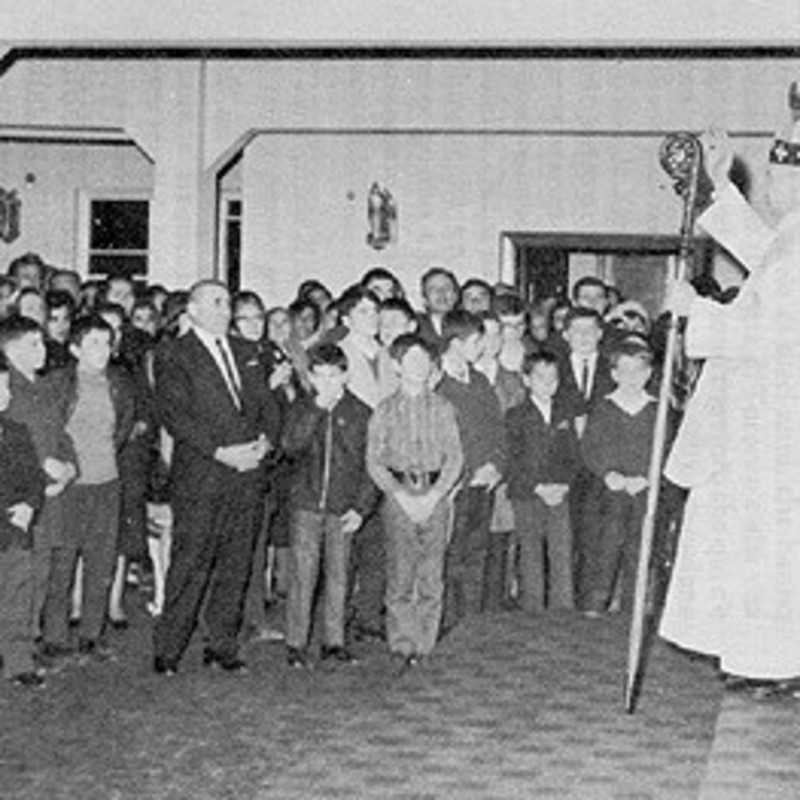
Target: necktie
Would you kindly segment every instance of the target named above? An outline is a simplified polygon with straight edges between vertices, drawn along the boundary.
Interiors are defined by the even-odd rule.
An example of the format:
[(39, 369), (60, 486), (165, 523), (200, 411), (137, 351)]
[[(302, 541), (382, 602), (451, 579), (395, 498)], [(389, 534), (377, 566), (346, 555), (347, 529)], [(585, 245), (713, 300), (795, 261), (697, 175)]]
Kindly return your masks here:
[(241, 409), (242, 403), (235, 371), (228, 355), (227, 350), (224, 346), (221, 339), (216, 339), (215, 342), (223, 363), (226, 382), (233, 401), (237, 408)]
[(590, 377), (589, 360), (584, 358), (582, 363), (581, 384), (581, 392), (584, 398), (588, 400), (590, 395), (590, 383), (589, 379)]

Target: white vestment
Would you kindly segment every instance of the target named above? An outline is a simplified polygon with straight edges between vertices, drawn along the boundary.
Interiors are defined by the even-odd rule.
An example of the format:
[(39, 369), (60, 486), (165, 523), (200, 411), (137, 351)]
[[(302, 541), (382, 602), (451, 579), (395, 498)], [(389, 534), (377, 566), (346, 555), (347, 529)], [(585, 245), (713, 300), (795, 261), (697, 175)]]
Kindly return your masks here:
[(719, 656), (721, 669), (732, 674), (777, 680), (800, 675), (800, 210), (786, 215), (775, 229), (767, 228), (731, 186), (697, 222), (742, 261), (751, 273), (735, 301), (727, 307), (699, 297), (691, 307), (687, 332), (687, 353), (707, 361), (667, 463), (666, 474), (673, 482), (691, 489), (660, 629), (661, 636), (688, 649)]

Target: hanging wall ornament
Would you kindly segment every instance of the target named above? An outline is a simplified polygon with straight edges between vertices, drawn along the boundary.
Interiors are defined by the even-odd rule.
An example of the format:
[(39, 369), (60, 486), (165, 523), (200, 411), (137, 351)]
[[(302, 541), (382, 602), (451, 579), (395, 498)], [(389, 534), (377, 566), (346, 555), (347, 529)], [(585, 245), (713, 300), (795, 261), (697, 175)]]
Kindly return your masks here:
[(390, 191), (374, 182), (369, 191), (367, 199), (367, 213), (368, 231), (366, 239), (367, 243), (376, 250), (381, 250), (397, 240), (397, 209), (395, 201)]
[(8, 244), (12, 242), (20, 235), (20, 222), (21, 200), (17, 197), (16, 190), (6, 191), (0, 187), (0, 239)]

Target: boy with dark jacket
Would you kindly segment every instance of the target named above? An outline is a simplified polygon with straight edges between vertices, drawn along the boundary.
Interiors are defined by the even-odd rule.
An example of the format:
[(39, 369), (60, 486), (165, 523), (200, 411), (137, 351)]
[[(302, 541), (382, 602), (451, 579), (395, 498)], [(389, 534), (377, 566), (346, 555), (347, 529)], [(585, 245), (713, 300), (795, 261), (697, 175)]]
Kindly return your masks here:
[(378, 492), (367, 473), (365, 463), (368, 423), (371, 411), (368, 406), (347, 390), (347, 359), (341, 348), (334, 344), (321, 344), (309, 351), (309, 375), (314, 396), (299, 399), (289, 410), (282, 441), (283, 449), (294, 463), (290, 494), (291, 517), (290, 532), (290, 582), (287, 609), (287, 656), (290, 666), (307, 667), (311, 665), (307, 652), (312, 604), (319, 571), (320, 552), (324, 559), (324, 628), (321, 658), (349, 664), (356, 661), (344, 644), (344, 623), (348, 568), (352, 537), (375, 507)]
[(464, 310), (456, 310), (445, 314), (442, 327), (443, 335), (447, 343), (442, 358), (443, 377), (436, 391), (454, 406), (464, 457), (463, 483), (455, 493), (452, 532), (445, 560), (445, 595), (442, 628), (443, 635), (462, 618), (482, 611), (484, 596), (483, 586), (485, 561), (488, 548), (494, 488), (500, 483), (506, 462), (506, 443), (503, 417), (498, 399), (487, 378), (473, 367), (482, 352), (484, 327), (480, 318)]
[(32, 533), (31, 528), (34, 516), (43, 503), (45, 478), (30, 435), (26, 427), (7, 418), (5, 413), (10, 403), (9, 367), (5, 358), (0, 352), (0, 656), (2, 656), (4, 677), (22, 686), (39, 686), (45, 680), (35, 671), (33, 657), (34, 645), (30, 622), (30, 609), (33, 591), (33, 576), (31, 563)]
[[(559, 382), (558, 360), (555, 356), (543, 351), (526, 356), (523, 366), (523, 380), (529, 392), (527, 399), (507, 412), (506, 421), (509, 461), (515, 467), (508, 473), (509, 496), (512, 501), (519, 545), (519, 601), (522, 608), (532, 614), (546, 608), (573, 609), (572, 542), (568, 497), (569, 486), (579, 466), (578, 443), (569, 410), (556, 399)], [(548, 586), (545, 582), (545, 546), (547, 552)]]
[[(43, 332), (37, 322), (17, 315), (0, 322), (0, 349), (9, 363), (10, 404), (5, 417), (27, 427), (33, 442), (40, 467), (44, 470), (47, 479), (44, 504), (33, 523), (33, 540), (31, 556), (32, 583), (31, 618), (33, 639), (41, 637), (41, 620), (46, 598), (54, 549), (62, 546), (64, 533), (64, 490), (76, 473), (74, 448), (65, 430), (68, 400), (54, 374), (42, 377), (39, 373), (45, 362), (46, 353)], [(59, 655), (51, 652), (44, 655)]]

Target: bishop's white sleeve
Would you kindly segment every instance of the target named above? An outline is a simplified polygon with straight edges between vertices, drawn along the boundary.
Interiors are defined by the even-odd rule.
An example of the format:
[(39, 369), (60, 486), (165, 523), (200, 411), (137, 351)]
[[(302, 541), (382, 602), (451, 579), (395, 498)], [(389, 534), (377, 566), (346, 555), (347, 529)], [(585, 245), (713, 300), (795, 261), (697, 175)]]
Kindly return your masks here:
[(751, 273), (761, 266), (766, 252), (776, 235), (775, 231), (766, 224), (741, 195), (734, 185), (729, 183), (716, 194), (715, 202), (696, 220), (698, 224), (747, 268)]

